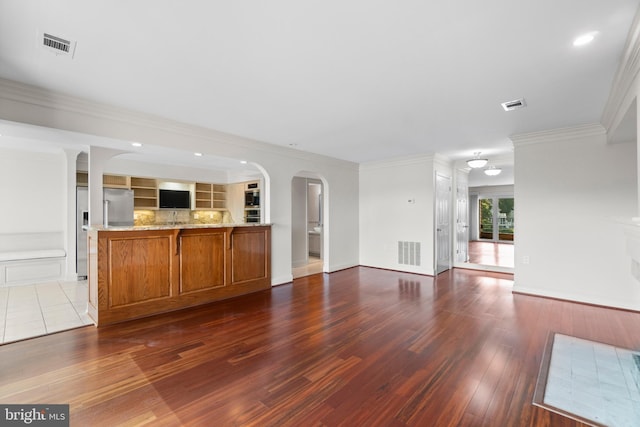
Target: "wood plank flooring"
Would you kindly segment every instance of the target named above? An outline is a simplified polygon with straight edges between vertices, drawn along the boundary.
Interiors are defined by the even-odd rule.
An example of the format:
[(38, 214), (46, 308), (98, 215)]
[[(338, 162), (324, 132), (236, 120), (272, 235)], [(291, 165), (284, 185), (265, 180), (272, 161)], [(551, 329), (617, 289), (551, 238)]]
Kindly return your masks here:
[(514, 245), (510, 243), (504, 243), (485, 241), (470, 241), (468, 249), (469, 261), (470, 263), (493, 266), (514, 268), (515, 263), (514, 256)]
[(72, 426), (154, 425), (161, 426), (575, 426), (581, 424), (531, 405), (547, 334), (552, 331), (633, 349), (640, 349), (640, 314), (512, 294), (512, 275), (455, 269), (435, 278), (361, 267), (330, 274), (309, 276), (266, 291), (197, 308), (97, 329), (90, 327), (0, 346), (0, 403), (70, 403)]

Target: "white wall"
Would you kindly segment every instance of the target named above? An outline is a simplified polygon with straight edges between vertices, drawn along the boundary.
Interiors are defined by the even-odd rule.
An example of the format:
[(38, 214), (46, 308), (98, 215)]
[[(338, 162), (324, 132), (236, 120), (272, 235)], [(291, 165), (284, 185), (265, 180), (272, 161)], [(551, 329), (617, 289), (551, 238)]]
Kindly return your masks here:
[[(360, 263), (363, 265), (432, 275), (434, 271), (433, 236), (434, 213), (434, 159), (430, 156), (417, 158), (360, 165)], [(421, 266), (411, 266), (398, 263), (398, 241), (421, 242)]]
[(293, 177), (291, 188), (292, 202), (292, 267), (298, 267), (308, 264), (308, 258), (307, 207), (307, 178), (297, 177)]
[(636, 177), (636, 144), (607, 144), (604, 129), (597, 125), (537, 134), (522, 135), (514, 139), (516, 174), (515, 178), (516, 218), (517, 229), (515, 245), (515, 291), (630, 309), (640, 309), (640, 283), (631, 276), (631, 259), (626, 255), (623, 227), (615, 220), (616, 216), (630, 218), (636, 214), (638, 192)]
[[(66, 189), (66, 157), (62, 149), (55, 152), (31, 152), (12, 149), (0, 148), (0, 198), (1, 202), (0, 215), (0, 233), (12, 233), (54, 231), (62, 231), (66, 229), (67, 208)], [(76, 215), (74, 210), (71, 214)]]

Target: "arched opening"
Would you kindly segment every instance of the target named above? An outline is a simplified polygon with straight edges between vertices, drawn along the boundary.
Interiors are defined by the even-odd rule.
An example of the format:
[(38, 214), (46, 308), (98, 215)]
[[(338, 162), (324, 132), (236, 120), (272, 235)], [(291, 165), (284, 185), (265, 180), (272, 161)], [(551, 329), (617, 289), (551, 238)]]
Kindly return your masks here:
[(318, 174), (310, 172), (300, 172), (293, 177), (291, 189), (292, 205), (292, 224), (291, 228), (292, 248), (292, 273), (293, 279), (327, 271), (328, 259), (328, 228), (329, 222), (328, 211), (328, 190), (326, 180)]
[[(265, 222), (270, 215), (266, 207), (268, 199), (268, 178), (261, 166), (237, 160), (204, 155), (194, 158), (193, 154), (171, 149), (172, 152), (154, 155), (134, 153), (117, 154), (104, 163), (103, 192), (108, 188), (115, 190), (131, 190), (133, 199), (133, 225), (148, 225), (211, 224), (236, 224), (250, 222)], [(249, 194), (253, 196), (252, 200), (247, 199)]]

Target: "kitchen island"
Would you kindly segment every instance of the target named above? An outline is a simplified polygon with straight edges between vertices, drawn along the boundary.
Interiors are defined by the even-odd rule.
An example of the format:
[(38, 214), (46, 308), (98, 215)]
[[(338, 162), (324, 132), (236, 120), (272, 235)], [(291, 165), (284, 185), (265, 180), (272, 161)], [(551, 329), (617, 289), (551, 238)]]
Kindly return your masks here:
[(270, 288), (271, 284), (271, 227), (267, 224), (225, 224), (213, 225), (188, 224), (175, 226), (91, 227), (88, 233), (89, 258), (88, 265), (89, 300), (88, 313), (97, 326), (101, 326), (208, 303)]

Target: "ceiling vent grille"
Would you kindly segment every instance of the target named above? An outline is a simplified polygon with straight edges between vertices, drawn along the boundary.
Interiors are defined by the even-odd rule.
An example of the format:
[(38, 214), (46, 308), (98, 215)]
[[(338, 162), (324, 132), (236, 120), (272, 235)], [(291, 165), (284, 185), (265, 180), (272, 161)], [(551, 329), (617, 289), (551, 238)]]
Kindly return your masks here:
[(516, 100), (505, 102), (501, 104), (502, 106), (505, 111), (510, 111), (526, 107), (526, 102), (524, 98), (521, 98)]
[(42, 33), (42, 46), (49, 51), (54, 53), (58, 55), (73, 56), (75, 50), (76, 42), (74, 41), (67, 40), (63, 38), (46, 33)]

